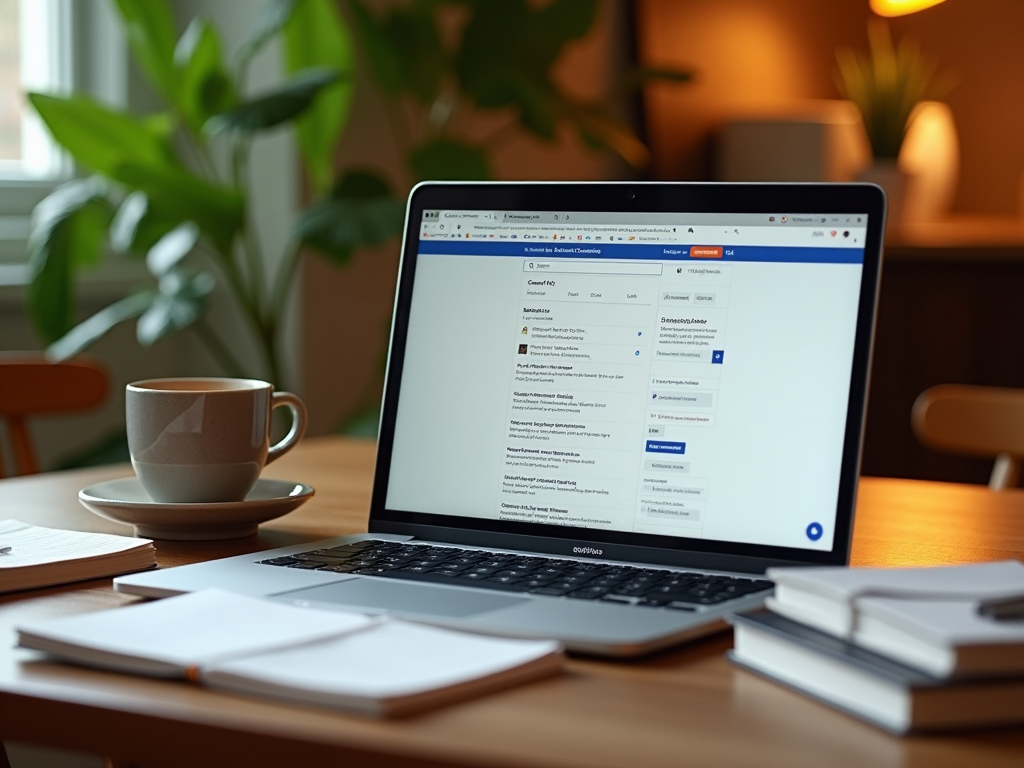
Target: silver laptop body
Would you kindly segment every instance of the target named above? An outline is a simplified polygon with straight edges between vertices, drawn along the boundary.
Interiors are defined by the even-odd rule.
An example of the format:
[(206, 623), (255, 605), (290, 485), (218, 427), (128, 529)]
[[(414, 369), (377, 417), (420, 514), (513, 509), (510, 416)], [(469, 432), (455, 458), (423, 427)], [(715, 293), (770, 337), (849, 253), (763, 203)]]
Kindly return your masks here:
[[(878, 187), (858, 184), (548, 183), (422, 183), (410, 193), (383, 403), (369, 533), (117, 578), (117, 591), (157, 598), (214, 586), (309, 606), (395, 615), (488, 633), (557, 638), (578, 652), (617, 656), (639, 655), (721, 629), (725, 614), (759, 606), (770, 591), (762, 573), (772, 565), (834, 565), (848, 563), (884, 224), (884, 198)], [(696, 574), (717, 576), (717, 589), (740, 590), (731, 600), (674, 587)], [(404, 562), (403, 572), (329, 566), (356, 551), (374, 555), (352, 563)], [(539, 568), (537, 557), (555, 561), (548, 571), (576, 575), (553, 583), (528, 576)], [(461, 572), (450, 564), (483, 560), (491, 564)], [(643, 589), (660, 584), (662, 598)]]

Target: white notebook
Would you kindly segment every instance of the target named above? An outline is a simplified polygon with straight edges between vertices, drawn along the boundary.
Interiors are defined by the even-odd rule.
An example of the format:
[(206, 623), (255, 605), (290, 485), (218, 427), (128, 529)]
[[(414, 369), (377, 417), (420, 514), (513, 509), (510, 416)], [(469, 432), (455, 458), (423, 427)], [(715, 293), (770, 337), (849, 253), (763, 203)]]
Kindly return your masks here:
[(1024, 596), (1024, 564), (1014, 561), (925, 568), (889, 569), (847, 569), (841, 568), (769, 569), (768, 576), (776, 581), (776, 594), (767, 600), (768, 609), (790, 619), (837, 636), (940, 678), (1024, 674), (1024, 619), (996, 620), (978, 613), (980, 600)]
[(777, 567), (768, 569), (766, 576), (775, 582), (775, 593), (769, 603), (772, 609), (790, 618), (842, 637), (848, 637), (853, 630), (858, 614), (858, 607), (867, 598), (885, 598), (928, 601), (957, 600), (975, 600), (1024, 596), (1024, 564), (1013, 560), (949, 566), (914, 568)]
[(151, 568), (155, 565), (155, 552), (152, 540), (108, 534), (65, 530), (35, 526), (13, 519), (0, 520), (0, 549), (10, 547), (10, 551), (0, 554), (0, 593), (108, 576)]
[(152, 602), (18, 627), (19, 644), (76, 663), (143, 675), (186, 678), (210, 688), (284, 699), (305, 704), (330, 706), (373, 715), (404, 714), (541, 677), (560, 670), (564, 654), (556, 642), (490, 637), (389, 619), (293, 606), (212, 589)]

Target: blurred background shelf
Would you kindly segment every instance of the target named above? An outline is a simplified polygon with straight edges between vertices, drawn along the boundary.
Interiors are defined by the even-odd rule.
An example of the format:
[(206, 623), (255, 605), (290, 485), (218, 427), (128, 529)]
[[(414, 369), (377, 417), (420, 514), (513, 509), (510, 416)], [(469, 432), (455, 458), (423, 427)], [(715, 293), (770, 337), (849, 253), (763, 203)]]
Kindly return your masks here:
[(902, 227), (886, 246), (865, 440), (863, 474), (926, 479), (986, 483), (992, 461), (943, 455), (922, 447), (910, 429), (910, 408), (923, 389), (939, 383), (981, 384), (1024, 388), (1024, 358), (1021, 332), (1024, 327), (1024, 223), (1015, 218), (987, 216), (959, 216), (943, 222)]

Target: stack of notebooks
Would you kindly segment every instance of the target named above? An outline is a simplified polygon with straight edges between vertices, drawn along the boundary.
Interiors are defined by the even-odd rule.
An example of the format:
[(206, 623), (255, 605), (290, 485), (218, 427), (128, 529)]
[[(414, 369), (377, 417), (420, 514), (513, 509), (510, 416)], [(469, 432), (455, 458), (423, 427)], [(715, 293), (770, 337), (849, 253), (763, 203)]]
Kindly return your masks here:
[(775, 596), (768, 599), (768, 610), (734, 616), (735, 642), (730, 657), (736, 664), (895, 733), (1003, 725), (1024, 722), (1024, 563), (1007, 561), (960, 566), (904, 569), (772, 568), (767, 574), (776, 584)]
[(187, 680), (205, 687), (251, 696), (268, 697), (311, 706), (325, 706), (373, 716), (403, 715), (515, 685), (559, 672), (564, 654), (557, 642), (491, 637), (385, 618), (302, 607), (211, 589), (162, 600), (80, 615), (59, 618), (18, 627), (19, 646), (45, 652), (58, 660), (131, 674)]

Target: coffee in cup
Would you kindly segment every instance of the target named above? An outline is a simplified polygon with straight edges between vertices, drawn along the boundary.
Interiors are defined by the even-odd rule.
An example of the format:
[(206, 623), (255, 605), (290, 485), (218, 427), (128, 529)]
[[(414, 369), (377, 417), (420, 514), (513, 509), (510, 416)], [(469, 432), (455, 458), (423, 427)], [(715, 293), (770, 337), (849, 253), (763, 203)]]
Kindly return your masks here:
[[(242, 501), (254, 486), (264, 466), (282, 456), (296, 444), (305, 432), (307, 417), (304, 403), (290, 392), (275, 392), (271, 384), (261, 380), (232, 378), (166, 378), (140, 381), (128, 385), (126, 392), (127, 435), (132, 464), (144, 489), (154, 501), (165, 503), (204, 503)], [(288, 407), (292, 415), (291, 429), (280, 442), (270, 446), (271, 411), (278, 406)]]

